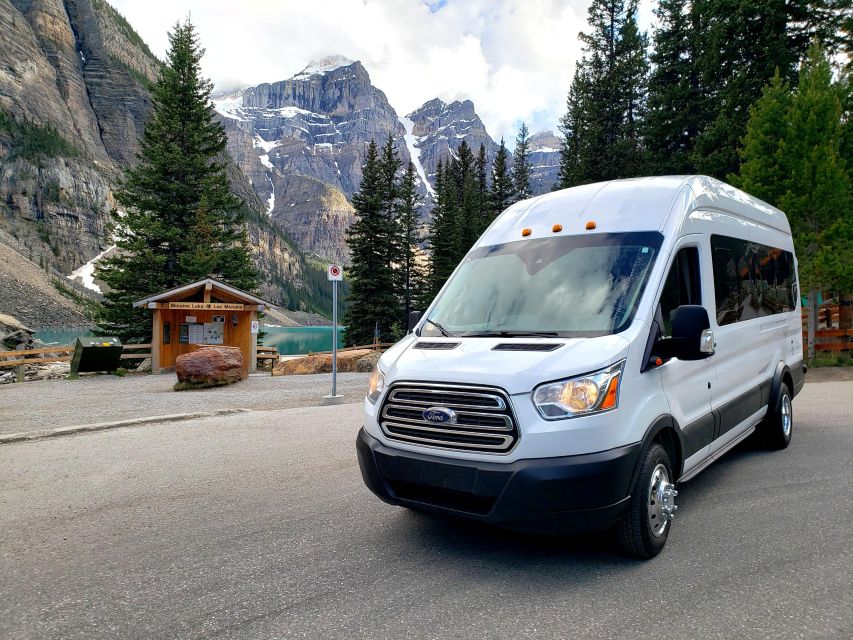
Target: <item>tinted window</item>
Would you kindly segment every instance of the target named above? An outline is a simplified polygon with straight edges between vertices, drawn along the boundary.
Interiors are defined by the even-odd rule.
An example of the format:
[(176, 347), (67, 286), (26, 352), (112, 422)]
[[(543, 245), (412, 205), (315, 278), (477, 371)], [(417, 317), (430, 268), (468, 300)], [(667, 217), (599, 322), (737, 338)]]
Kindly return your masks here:
[(698, 251), (695, 247), (688, 247), (680, 250), (672, 264), (661, 294), (660, 301), (661, 312), (664, 324), (663, 335), (667, 336), (671, 335), (671, 327), (670, 314), (678, 307), (682, 305), (698, 305), (702, 304), (700, 287)]
[(711, 235), (717, 323), (723, 325), (795, 310), (794, 287), (795, 281), (793, 256), (790, 252), (758, 243), (723, 236)]

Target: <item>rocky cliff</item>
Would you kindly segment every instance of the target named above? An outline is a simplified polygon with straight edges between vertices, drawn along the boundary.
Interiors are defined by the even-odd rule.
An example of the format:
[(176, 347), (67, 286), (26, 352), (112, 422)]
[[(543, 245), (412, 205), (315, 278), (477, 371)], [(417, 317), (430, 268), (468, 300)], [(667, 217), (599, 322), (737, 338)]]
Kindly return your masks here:
[[(125, 19), (103, 0), (0, 0), (0, 230), (10, 235), (7, 244), (23, 255), (22, 266), (33, 265), (55, 275), (77, 273), (76, 279), (91, 285), (92, 260), (111, 246), (110, 212), (115, 205), (112, 190), (124, 167), (134, 163), (150, 104), (148, 86), (157, 76), (159, 62)], [(234, 188), (247, 202), (250, 238), (262, 279), (262, 294), (272, 301), (315, 312), (326, 306), (325, 293), (308, 290), (307, 280), (316, 281), (318, 267), (307, 263), (290, 238), (261, 214), (267, 209), (238, 166), (241, 158), (228, 171)], [(0, 299), (0, 307), (10, 307), (14, 301)]]
[(551, 191), (554, 187), (558, 180), (561, 140), (551, 131), (541, 131), (529, 137), (529, 145), (531, 170), (530, 174), (531, 190), (534, 195), (539, 195)]
[(354, 212), (348, 201), (359, 187), (368, 142), (373, 138), (381, 145), (390, 133), (402, 162), (408, 163), (410, 156), (404, 137), (406, 130), (383, 92), (371, 84), (368, 72), (361, 63), (337, 55), (313, 62), (293, 78), (216, 95), (214, 102), (229, 135), (229, 152), (250, 180), (273, 220), (296, 241), (300, 248), (318, 256), (346, 261), (345, 229), (352, 223)]

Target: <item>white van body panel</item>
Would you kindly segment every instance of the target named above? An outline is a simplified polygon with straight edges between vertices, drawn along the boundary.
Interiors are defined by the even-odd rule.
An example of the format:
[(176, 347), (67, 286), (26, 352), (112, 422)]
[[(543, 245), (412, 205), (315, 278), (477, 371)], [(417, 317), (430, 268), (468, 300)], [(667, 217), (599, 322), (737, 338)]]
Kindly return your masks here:
[[(379, 367), (385, 375), (385, 391), (375, 404), (364, 401), (364, 430), (389, 448), (459, 460), (498, 462), (588, 454), (640, 442), (651, 425), (662, 416), (671, 416), (681, 429), (715, 410), (722, 410), (745, 392), (772, 377), (779, 362), (798, 367), (802, 360), (799, 301), (793, 311), (719, 326), (716, 321), (710, 238), (712, 234), (733, 236), (794, 252), (788, 221), (781, 211), (713, 178), (698, 176), (672, 176), (621, 180), (572, 188), (515, 203), (497, 218), (471, 249), (522, 240), (522, 229), (532, 230), (524, 240), (554, 236), (553, 225), (560, 224), (564, 235), (658, 230), (664, 238), (631, 325), (620, 334), (593, 338), (427, 338), (432, 342), (459, 342), (452, 350), (421, 350), (411, 348), (421, 338), (409, 335), (381, 356)], [(380, 427), (378, 414), (389, 386), (400, 381), (498, 386), (508, 393), (520, 435), (512, 450), (502, 454), (444, 449), (387, 438)], [(641, 373), (645, 348), (658, 300), (675, 253), (684, 246), (695, 246), (699, 251), (702, 303), (707, 309), (717, 345), (715, 354), (705, 360), (689, 362), (674, 360)], [(617, 409), (601, 414), (557, 420), (543, 420), (533, 403), (531, 393), (541, 384), (594, 371), (624, 359), (625, 365)], [(767, 410), (764, 406), (684, 461), (684, 474), (757, 423)], [(561, 347), (551, 352), (509, 352), (492, 350), (497, 343), (540, 341), (562, 343)], [(588, 221), (595, 222), (595, 230), (586, 230)], [(428, 317), (435, 303), (423, 315)]]

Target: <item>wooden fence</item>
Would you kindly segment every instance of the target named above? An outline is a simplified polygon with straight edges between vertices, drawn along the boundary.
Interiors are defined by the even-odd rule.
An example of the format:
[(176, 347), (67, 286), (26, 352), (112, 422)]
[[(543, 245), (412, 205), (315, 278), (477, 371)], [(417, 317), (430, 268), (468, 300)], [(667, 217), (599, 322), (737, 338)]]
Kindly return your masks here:
[[(853, 350), (853, 328), (844, 328), (840, 326), (841, 320), (840, 307), (839, 303), (827, 303), (816, 307), (814, 316), (813, 345), (814, 352), (837, 352)], [(802, 310), (802, 330), (804, 355), (808, 358), (809, 348), (809, 308), (805, 306)]]
[[(0, 351), (0, 369), (16, 368), (17, 382), (24, 382), (25, 364), (41, 364), (49, 362), (71, 361), (75, 346), (71, 345), (59, 347), (50, 347), (28, 350)], [(143, 359), (151, 357), (151, 343), (123, 345), (121, 359)]]

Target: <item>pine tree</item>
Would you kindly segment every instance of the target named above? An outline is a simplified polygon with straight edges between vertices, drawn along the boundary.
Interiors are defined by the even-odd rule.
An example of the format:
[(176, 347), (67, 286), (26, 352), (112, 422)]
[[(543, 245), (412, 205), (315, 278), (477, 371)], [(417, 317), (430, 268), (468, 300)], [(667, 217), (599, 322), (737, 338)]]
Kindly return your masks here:
[(513, 155), (512, 179), (514, 195), (517, 200), (523, 200), (531, 197), (530, 180), (529, 137), (528, 127), (522, 121), (516, 139), (516, 144)]
[(785, 177), (785, 193), (779, 198), (779, 207), (788, 215), (801, 263), (801, 276), (805, 287), (834, 289), (846, 293), (853, 292), (853, 217), (849, 214), (853, 207), (853, 186), (842, 150), (844, 128), (842, 121), (842, 86), (832, 83), (832, 71), (828, 59), (819, 46), (814, 45), (800, 71), (798, 87), (794, 94), (788, 116), (789, 126), (778, 150)]
[(584, 44), (584, 55), (577, 67), (567, 102), (567, 110), (559, 125), (564, 138), (561, 152), (560, 187), (566, 187), (602, 180), (632, 176), (642, 167), (642, 147), (640, 139), (640, 126), (645, 108), (645, 95), (648, 71), (646, 36), (639, 32), (637, 25), (637, 0), (593, 0), (589, 10), (590, 33), (581, 33), (579, 37)]
[(689, 0), (661, 0), (654, 11), (658, 21), (654, 36), (654, 48), (649, 58), (653, 66), (648, 83), (648, 111), (642, 129), (644, 144), (648, 154), (646, 173), (654, 175), (681, 174), (692, 173), (694, 168), (691, 156), (696, 139), (707, 121), (708, 104), (703, 95), (698, 64), (700, 54), (701, 23), (698, 4)]
[(490, 213), (490, 198), (487, 175), (488, 171), (488, 163), (486, 153), (485, 144), (481, 143), (475, 164), (476, 169), (477, 203), (477, 236), (479, 237), (488, 227), (492, 220)]
[(491, 175), (491, 186), (489, 195), (490, 215), (489, 223), (512, 204), (514, 195), (512, 180), (508, 165), (508, 153), (502, 137), (493, 161)]
[(350, 285), (350, 292), (345, 319), (345, 342), (350, 345), (371, 343), (374, 335), (374, 329), (377, 325), (383, 339), (390, 339), (395, 326), (399, 321), (399, 315), (395, 289), (394, 275), (390, 261), (390, 248), (395, 230), (389, 223), (387, 205), (388, 187), (385, 172), (375, 141), (370, 142), (363, 171), (363, 176), (359, 189), (351, 200), (356, 213), (356, 220), (348, 230), (346, 241), (351, 253), (351, 262), (347, 275)]
[(232, 194), (222, 158), (225, 152), (226, 135), (221, 124), (214, 120), (210, 99), (212, 84), (201, 76), (200, 61), (203, 55), (194, 26), (188, 21), (177, 25), (169, 35), (170, 48), (159, 78), (152, 88), (152, 112), (140, 141), (139, 164), (127, 170), (115, 197), (123, 212), (114, 214), (117, 251), (115, 255), (100, 262), (96, 274), (109, 288), (97, 318), (101, 332), (117, 335), (126, 342), (150, 339), (151, 329), (148, 310), (131, 308), (133, 301), (159, 291), (181, 285), (208, 275), (249, 291), (257, 285), (257, 275), (249, 256), (243, 204)]
[(777, 71), (770, 83), (766, 86), (760, 99), (750, 107), (750, 117), (740, 153), (742, 161), (739, 175), (735, 174), (728, 176), (729, 183), (769, 203), (779, 203), (784, 192), (785, 168), (780, 152), (780, 146), (788, 133), (788, 121), (792, 100), (792, 93), (788, 84)]
[(456, 263), (460, 260), (479, 237), (480, 219), (480, 206), (479, 202), (476, 169), (476, 160), (467, 142), (464, 139), (457, 149), (457, 155), (449, 162), (451, 178), (455, 186), (458, 233), (458, 242), (456, 254)]
[(431, 255), (429, 278), (429, 297), (434, 297), (438, 292), (456, 267), (461, 243), (459, 235), (460, 227), (458, 215), (457, 193), (450, 165), (439, 160), (436, 171), (436, 204), (433, 210), (429, 233), (429, 244)]
[(401, 299), (400, 305), (402, 312), (402, 327), (407, 327), (410, 312), (421, 304), (425, 294), (426, 279), (418, 250), (420, 240), (418, 232), (419, 210), (421, 205), (417, 189), (417, 174), (414, 164), (410, 161), (400, 181), (398, 188), (399, 199), (397, 208), (398, 232), (401, 250), (397, 258), (399, 264), (398, 275), (398, 289)]

